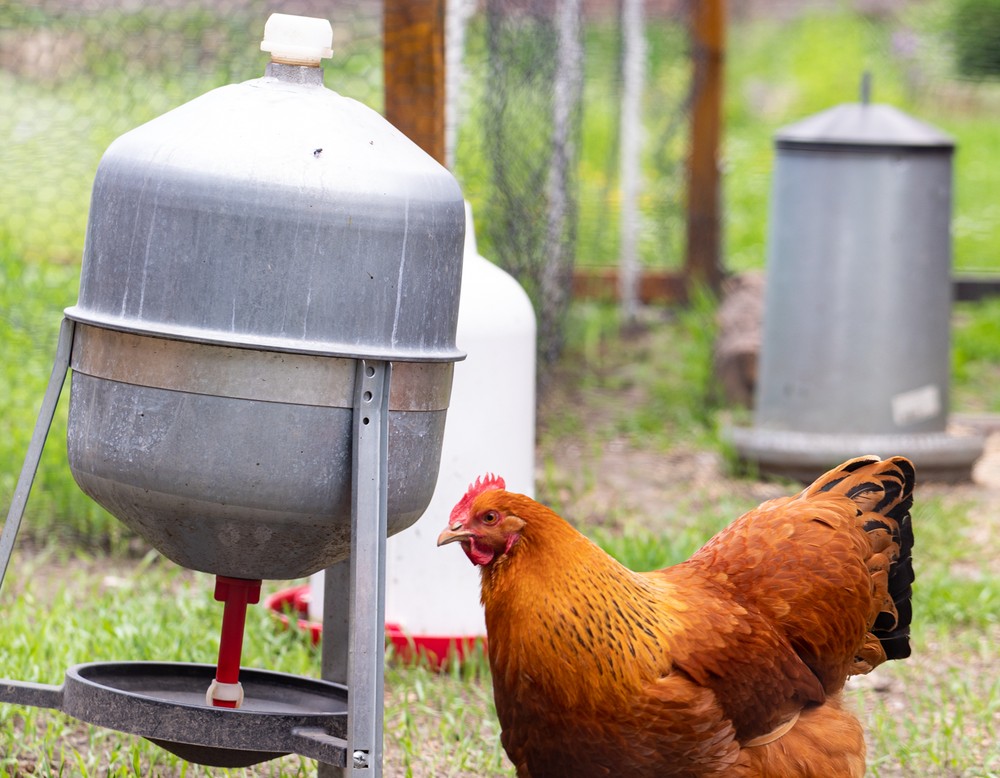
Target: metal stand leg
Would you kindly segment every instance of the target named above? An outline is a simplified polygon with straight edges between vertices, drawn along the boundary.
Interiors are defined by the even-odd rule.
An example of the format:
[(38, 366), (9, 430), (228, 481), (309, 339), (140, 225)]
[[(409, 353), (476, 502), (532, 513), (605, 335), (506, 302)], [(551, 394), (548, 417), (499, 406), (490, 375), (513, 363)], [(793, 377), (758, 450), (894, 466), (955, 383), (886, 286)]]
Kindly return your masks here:
[[(351, 572), (349, 560), (345, 560), (324, 570), (323, 628), (321, 645), (322, 655), (322, 679), (348, 686), (348, 668), (350, 649), (350, 612)], [(340, 767), (321, 763), (318, 769), (318, 778), (344, 778), (345, 770)]]
[[(355, 387), (351, 558), (349, 564), (349, 598), (343, 589), (333, 591), (336, 583), (343, 587), (344, 564), (328, 569), (324, 603), (324, 645), (323, 670), (325, 679), (343, 681), (334, 676), (343, 671), (343, 646), (336, 644), (334, 634), (343, 634), (344, 602), (349, 602), (347, 661), (346, 666), (348, 693), (348, 765), (343, 774), (352, 778), (381, 778), (383, 745), (383, 696), (385, 568), (387, 524), (388, 446), (388, 405), (391, 364), (383, 361), (360, 360)], [(322, 778), (339, 774), (322, 766), (320, 772)]]
[(4, 579), (28, 498), (37, 470), (49, 429), (52, 422), (70, 362), (75, 324), (72, 320), (64, 318), (61, 325), (56, 354), (49, 382), (42, 403), (34, 430), (0, 538), (0, 589)]

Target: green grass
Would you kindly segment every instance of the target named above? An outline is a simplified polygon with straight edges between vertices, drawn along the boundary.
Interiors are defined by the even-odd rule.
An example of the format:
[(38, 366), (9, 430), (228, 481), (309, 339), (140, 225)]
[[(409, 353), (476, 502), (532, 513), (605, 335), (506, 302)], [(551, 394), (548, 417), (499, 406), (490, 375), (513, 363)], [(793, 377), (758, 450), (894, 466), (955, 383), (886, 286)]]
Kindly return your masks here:
[(971, 778), (991, 778), (1000, 774), (1000, 748), (992, 734), (1000, 709), (1000, 678), (995, 670), (995, 641), (1000, 634), (933, 626), (920, 630), (915, 639), (915, 656), (933, 651), (934, 660), (896, 662), (878, 669), (891, 691), (857, 691), (851, 693), (858, 708), (866, 711), (866, 730), (869, 742), (869, 773), (876, 778), (903, 776), (967, 776)]
[(1000, 299), (991, 299), (976, 303), (965, 303), (956, 305), (954, 311), (952, 337), (952, 369), (953, 387), (952, 408), (958, 411), (984, 413), (1000, 413), (1000, 307)]
[[(4, 280), (0, 287), (0, 341), (4, 358), (0, 379), (0, 500), (6, 514), (34, 428), (40, 404), (51, 372), (63, 309), (75, 302), (78, 279), (77, 268), (57, 262), (23, 262), (0, 235), (0, 272)], [(69, 473), (65, 444), (69, 392), (66, 386), (48, 438), (22, 527), (26, 534), (36, 537), (80, 541), (90, 545), (108, 548), (120, 546), (124, 535), (122, 526), (80, 493)]]
[(714, 422), (718, 404), (713, 388), (711, 353), (716, 330), (715, 317), (716, 300), (708, 293), (696, 293), (691, 306), (655, 312), (632, 332), (623, 329), (616, 306), (582, 301), (572, 307), (568, 318), (566, 354), (555, 372), (574, 393), (608, 400), (599, 417), (589, 417), (581, 413), (581, 406), (561, 396), (544, 421), (552, 433), (586, 430), (600, 442), (619, 435), (666, 449), (680, 442), (718, 443)]

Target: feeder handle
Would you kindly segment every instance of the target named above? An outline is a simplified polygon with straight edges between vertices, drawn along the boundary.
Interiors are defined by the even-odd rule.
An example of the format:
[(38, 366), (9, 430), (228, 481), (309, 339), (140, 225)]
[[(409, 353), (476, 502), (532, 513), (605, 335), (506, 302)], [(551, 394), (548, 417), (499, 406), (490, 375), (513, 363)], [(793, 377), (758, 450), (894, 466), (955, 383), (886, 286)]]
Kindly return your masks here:
[(304, 757), (314, 759), (322, 763), (336, 767), (345, 768), (347, 756), (347, 744), (345, 740), (334, 736), (319, 727), (294, 727), (291, 732), (294, 752)]
[(0, 683), (0, 703), (7, 703), (29, 707), (62, 710), (64, 694), (64, 685), (53, 685), (4, 679)]

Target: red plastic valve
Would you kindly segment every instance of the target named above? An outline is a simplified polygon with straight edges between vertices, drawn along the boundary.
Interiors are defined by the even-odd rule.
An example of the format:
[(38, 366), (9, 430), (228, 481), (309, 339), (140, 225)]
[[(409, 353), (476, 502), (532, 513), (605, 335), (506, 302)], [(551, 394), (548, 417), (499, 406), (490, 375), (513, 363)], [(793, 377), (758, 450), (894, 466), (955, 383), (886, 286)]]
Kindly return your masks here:
[(214, 599), (225, 603), (224, 608), (216, 676), (206, 695), (206, 703), (216, 707), (239, 708), (243, 700), (243, 692), (239, 677), (247, 605), (259, 602), (262, 581), (217, 576)]

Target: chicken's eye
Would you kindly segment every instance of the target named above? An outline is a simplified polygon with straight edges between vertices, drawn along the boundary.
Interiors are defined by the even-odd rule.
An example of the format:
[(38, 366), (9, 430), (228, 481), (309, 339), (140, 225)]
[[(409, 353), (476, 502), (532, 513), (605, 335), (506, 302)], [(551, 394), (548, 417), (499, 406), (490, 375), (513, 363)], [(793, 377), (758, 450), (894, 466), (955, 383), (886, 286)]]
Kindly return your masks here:
[(488, 511), (483, 515), (482, 520), (483, 524), (491, 525), (496, 524), (499, 519), (499, 514), (495, 511)]

